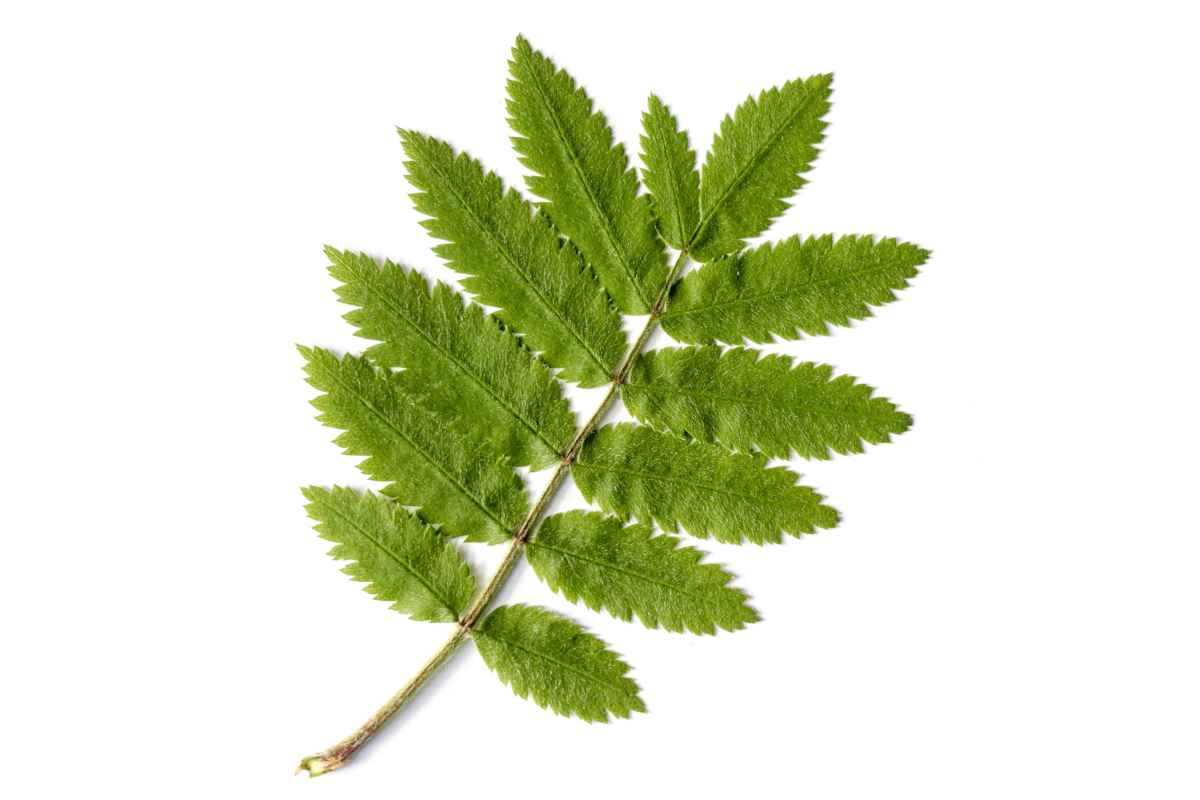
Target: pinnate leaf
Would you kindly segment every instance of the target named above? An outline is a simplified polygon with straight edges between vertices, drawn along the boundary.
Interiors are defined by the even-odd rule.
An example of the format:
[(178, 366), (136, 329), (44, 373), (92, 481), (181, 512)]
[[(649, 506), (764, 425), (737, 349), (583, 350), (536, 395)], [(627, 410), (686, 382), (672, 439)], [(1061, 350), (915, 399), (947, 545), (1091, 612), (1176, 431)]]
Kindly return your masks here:
[(818, 75), (805, 79), (797, 79), (749, 98), (731, 116), (724, 119), (703, 166), (700, 191), (701, 219), (690, 249), (697, 261), (709, 261), (742, 248), (745, 239), (759, 235), (790, 205), (785, 201), (807, 182), (800, 175), (810, 169), (827, 124), (822, 119), (829, 109), (832, 75)]
[(607, 383), (626, 346), (620, 316), (592, 271), (585, 266), (575, 248), (559, 239), (558, 232), (515, 191), (505, 188), (499, 178), (466, 154), (455, 154), (448, 144), (413, 131), (401, 131), (410, 183), (420, 191), (412, 195), (417, 210), (431, 217), (422, 223), (433, 236), (446, 242), (433, 248), (455, 270), (468, 276), (461, 284), (484, 304), (499, 307), (498, 315), (524, 337), (529, 348), (542, 353), (548, 363), (561, 369), (560, 377), (589, 386)]
[(906, 287), (930, 254), (926, 249), (889, 238), (878, 240), (868, 236), (844, 236), (836, 240), (827, 235), (802, 239), (793, 236), (777, 244), (767, 244), (709, 264), (687, 275), (678, 285), (662, 321), (663, 329), (676, 340), (691, 343), (710, 343), (718, 340), (732, 344), (744, 341), (770, 342), (773, 334), (785, 339), (799, 339), (801, 331), (809, 335), (828, 335), (831, 325), (849, 326), (850, 321), (871, 317), (871, 308), (896, 300), (895, 292)]
[(444, 390), (428, 394), (424, 401), (446, 416), (459, 419), (466, 434), (489, 442), (515, 465), (542, 468), (559, 460), (574, 431), (575, 419), (551, 371), (494, 318), (441, 282), (432, 287), (420, 273), (386, 261), (382, 266), (365, 254), (327, 248), (331, 274), (343, 284), (336, 290), (342, 301), (358, 307), (345, 315), (363, 337), (379, 342), (365, 352), (378, 366), (407, 368), (413, 379), (431, 384), (440, 383)]
[(416, 516), (392, 501), (369, 492), (361, 494), (348, 488), (307, 487), (302, 491), (309, 502), (306, 509), (321, 537), (335, 543), (329, 554), (336, 559), (350, 561), (342, 570), (352, 578), (366, 583), (366, 591), (415, 620), (454, 622), (463, 614), (475, 590), (475, 581), (470, 569), (453, 544)]
[(635, 614), (647, 627), (712, 635), (717, 628), (734, 631), (760, 619), (741, 590), (728, 586), (733, 576), (717, 564), (701, 564), (704, 553), (692, 547), (680, 547), (681, 539), (668, 535), (654, 536), (650, 525), (636, 524), (626, 527), (619, 519), (594, 512), (570, 511), (547, 518), (527, 545), (527, 556), (536, 574), (552, 589), (574, 602), (581, 598), (593, 610), (605, 609), (614, 616), (628, 622)]
[(343, 431), (335, 440), (348, 454), (370, 456), (358, 466), (372, 479), (389, 482), (383, 492), (403, 504), (418, 507), (424, 519), (439, 525), (446, 536), (465, 536), (472, 541), (500, 542), (508, 540), (529, 505), (522, 482), (509, 464), (485, 445), (474, 445), (453, 429), (453, 423), (421, 404), (420, 391), (405, 373), (383, 373), (363, 358), (349, 355), (340, 358), (326, 349), (301, 347), (310, 384), (323, 393), (311, 402), (321, 413), (320, 422)]
[[(518, 695), (564, 715), (602, 722), (646, 710), (627, 665), (598, 638), (561, 614), (537, 607), (511, 604), (486, 613), (523, 551), (541, 580), (570, 601), (654, 628), (705, 634), (741, 629), (759, 618), (729, 573), (671, 533), (681, 531), (727, 543), (775, 543), (838, 524), (839, 514), (785, 467), (768, 467), (768, 458), (854, 453), (908, 429), (912, 419), (868, 387), (825, 366), (744, 349), (741, 343), (826, 334), (895, 299), (930, 253), (914, 245), (862, 236), (798, 238), (745, 250), (788, 206), (818, 154), (830, 105), (831, 75), (795, 80), (749, 98), (724, 120), (700, 171), (687, 135), (666, 105), (651, 95), (641, 138), (645, 193), (605, 117), (570, 76), (519, 36), (510, 63), (508, 110), (516, 149), (538, 203), (533, 205), (470, 157), (426, 135), (401, 129), (412, 198), (441, 255), (479, 305), (401, 266), (356, 253), (327, 249), (349, 320), (373, 344), (362, 358), (301, 347), (321, 421), (342, 431), (336, 440), (370, 478), (387, 484), (380, 494), (310, 487), (308, 511), (351, 577), (413, 619), (457, 622), (456, 632), (409, 684), (352, 736), (300, 763), (313, 776), (341, 767), (463, 641), (474, 640), (486, 664)], [(474, 577), (449, 536), (512, 544), (502, 564), (477, 599)], [(609, 388), (600, 407), (579, 430), (558, 380)], [(583, 496), (604, 512), (567, 511), (538, 522), (554, 502), (568, 468)], [(531, 508), (516, 466), (541, 468), (561, 465)], [(666, 245), (704, 266), (668, 286)], [(638, 421), (594, 428), (618, 393)], [(633, 352), (628, 352), (621, 313), (650, 314)], [(640, 353), (658, 325), (687, 347)]]
[(668, 348), (642, 354), (621, 393), (627, 407), (636, 419), (681, 435), (746, 452), (757, 450), (772, 458), (788, 458), (793, 450), (805, 458), (829, 459), (831, 451), (845, 454), (862, 452), (864, 442), (882, 443), (909, 428), (912, 420), (887, 399), (873, 396), (873, 389), (848, 376), (833, 377), (831, 366), (808, 363), (795, 364), (785, 355), (761, 355), (752, 349), (732, 348), (724, 353), (716, 345), (696, 348)]
[(625, 718), (635, 711), (646, 711), (636, 683), (625, 675), (630, 668), (598, 638), (571, 620), (541, 607), (518, 604), (496, 608), (475, 628), (474, 638), (484, 661), (521, 698), (531, 697), (540, 707), (547, 707), (564, 716), (574, 715), (588, 722), (608, 722), (610, 715)]
[(592, 100), (573, 78), (519, 36), (513, 51), (508, 107), (510, 123), (518, 136), (512, 140), (522, 162), (536, 174), (525, 179), (530, 190), (547, 201), (542, 207), (558, 229), (567, 235), (587, 259), (621, 310), (635, 314), (648, 312), (666, 276), (665, 253), (654, 231), (654, 221), (648, 198), (639, 196), (637, 174), (630, 168), (623, 144), (617, 143), (603, 113), (594, 110)]
[(642, 160), (644, 165), (643, 178), (655, 208), (660, 235), (670, 246), (680, 249), (686, 247), (699, 221), (699, 193), (700, 177), (696, 167), (696, 154), (690, 147), (687, 133), (679, 130), (678, 122), (669, 109), (656, 95), (650, 95), (648, 111), (643, 115)]
[(761, 544), (781, 542), (783, 532), (794, 536), (837, 525), (838, 513), (821, 502), (822, 497), (808, 487), (796, 484), (796, 475), (783, 467), (768, 468), (764, 456), (732, 453), (716, 445), (689, 441), (642, 426), (625, 423), (600, 428), (586, 441), (571, 471), (584, 498), (623, 518), (633, 517), (645, 523), (654, 522), (669, 532), (682, 527), (692, 535), (737, 544), (745, 541)]

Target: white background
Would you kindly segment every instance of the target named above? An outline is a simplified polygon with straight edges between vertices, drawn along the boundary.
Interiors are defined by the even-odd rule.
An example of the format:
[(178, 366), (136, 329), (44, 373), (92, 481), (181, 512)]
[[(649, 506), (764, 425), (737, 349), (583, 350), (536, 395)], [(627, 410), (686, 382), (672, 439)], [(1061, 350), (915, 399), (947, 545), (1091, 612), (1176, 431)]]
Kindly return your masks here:
[[(706, 10), (701, 3), (405, 5), (7, 3), (0, 15), (0, 235), (2, 243), (4, 554), (0, 562), (0, 732), (6, 797), (495, 797), (1192, 798), (1200, 795), (1196, 370), (1198, 66), (1189, 4), (742, 3)], [(739, 575), (765, 620), (743, 632), (703, 639), (650, 631), (569, 606), (522, 567), (503, 597), (545, 604), (579, 617), (630, 660), (652, 713), (604, 727), (556, 717), (512, 696), (467, 646), (352, 767), (315, 781), (291, 776), (298, 758), (346, 735), (425, 661), (449, 630), (404, 620), (340, 575), (304, 516), (298, 485), (365, 482), (314, 419), (294, 342), (359, 350), (333, 296), (320, 245), (364, 249), (445, 276), (407, 199), (396, 124), (444, 136), (519, 184), (504, 115), (505, 58), (518, 30), (580, 78), (634, 151), (648, 92), (668, 100), (703, 153), (722, 117), (753, 90), (823, 70), (836, 73), (832, 126), (811, 182), (770, 236), (817, 232), (893, 234), (934, 249), (934, 257), (901, 301), (835, 336), (774, 347), (864, 378), (917, 417), (913, 431), (864, 455), (795, 465), (845, 513), (840, 529), (773, 548), (706, 546)], [(500, 553), (472, 549), (481, 575)], [(595, 393), (571, 394), (581, 412), (596, 403)]]

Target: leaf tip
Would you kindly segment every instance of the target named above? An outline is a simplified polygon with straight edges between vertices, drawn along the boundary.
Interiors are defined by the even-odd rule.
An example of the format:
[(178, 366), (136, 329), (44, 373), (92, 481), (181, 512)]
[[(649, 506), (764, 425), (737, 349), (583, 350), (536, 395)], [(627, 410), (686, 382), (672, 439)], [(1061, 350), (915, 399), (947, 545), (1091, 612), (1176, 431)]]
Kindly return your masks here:
[(514, 60), (525, 58), (536, 53), (530, 42), (523, 33), (517, 33), (512, 50)]

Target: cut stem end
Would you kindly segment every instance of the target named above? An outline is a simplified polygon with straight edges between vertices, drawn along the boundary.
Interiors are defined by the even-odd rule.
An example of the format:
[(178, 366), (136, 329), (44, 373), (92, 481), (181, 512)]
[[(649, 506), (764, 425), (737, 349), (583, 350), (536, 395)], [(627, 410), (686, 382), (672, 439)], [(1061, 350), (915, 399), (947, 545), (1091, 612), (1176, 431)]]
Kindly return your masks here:
[(339, 752), (327, 751), (327, 752), (314, 755), (304, 758), (296, 769), (296, 775), (306, 771), (309, 777), (316, 777), (336, 770), (345, 765), (352, 753), (344, 751)]

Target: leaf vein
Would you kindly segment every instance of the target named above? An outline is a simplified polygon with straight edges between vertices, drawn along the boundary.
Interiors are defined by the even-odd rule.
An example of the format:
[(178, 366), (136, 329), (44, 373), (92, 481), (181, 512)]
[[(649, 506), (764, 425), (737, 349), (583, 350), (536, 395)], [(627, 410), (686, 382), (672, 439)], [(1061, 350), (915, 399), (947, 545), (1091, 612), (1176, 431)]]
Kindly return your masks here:
[(694, 600), (705, 601), (704, 597), (682, 588), (677, 585), (662, 581), (653, 577), (621, 566), (614, 563), (591, 557), (559, 547), (540, 542), (535, 538), (531, 543), (531, 545), (600, 566), (607, 567), (615, 571), (676, 592)]
[(612, 684), (598, 677), (567, 662), (562, 661), (548, 654), (531, 649), (513, 640), (497, 635), (494, 631), (480, 630), (476, 632), (510, 647), (549, 662), (590, 681), (624, 695), (628, 694), (627, 688)]
[[(607, 372), (610, 368), (585, 340), (581, 338), (564, 316), (561, 310), (547, 298), (541, 288), (521, 266), (491, 227), (483, 223), (475, 211), (458, 190), (451, 178), (434, 163), (428, 166), (444, 180), (446, 189), (451, 193), (479, 230), (494, 244), (505, 260), (524, 281), (551, 314), (561, 323), (561, 327), (573, 338), (577, 341), (602, 371)], [(530, 220), (534, 224), (541, 224), (534, 220)], [(504, 201), (503, 194), (500, 202)]]
[(697, 240), (716, 213), (728, 198), (730, 194), (746, 180), (752, 170), (757, 167), (769, 151), (783, 135), (786, 130), (807, 107), (814, 97), (810, 94), (787, 118), (739, 171), (711, 208), (706, 211), (699, 223), (691, 241)]
[(353, 395), (382, 422), (391, 430), (407, 442), (432, 466), (448, 480), (460, 489), (464, 495), (486, 515), (499, 525), (501, 529), (509, 528), (508, 524), (497, 517), (494, 512), (478, 499), (472, 491), (434, 459), (408, 435), (400, 428), (395, 425), (391, 420), (364, 395), (358, 391), (353, 385), (343, 380), (339, 374), (332, 379)]
[(587, 462), (577, 461), (574, 466), (580, 468), (598, 470), (604, 469), (667, 483), (677, 484), (709, 491), (744, 500), (758, 498), (760, 494), (749, 495), (736, 492), (723, 488), (699, 483), (691, 478), (679, 478), (659, 473), (633, 469), (617, 465), (600, 462)]
[(504, 397), (496, 392), (455, 355), (453, 351), (445, 347), (428, 335), (426, 331), (409, 316), (401, 305), (393, 302), (385, 291), (379, 294), (385, 304), (392, 310), (435, 349), (443, 353), (450, 362), (508, 411), (532, 433), (550, 448), (552, 452), (558, 452), (559, 446), (552, 443), (531, 423), (514, 407), (508, 403)]
[(788, 290), (774, 290), (748, 295), (739, 295), (729, 299), (719, 300), (702, 305), (695, 306), (681, 310), (669, 310), (663, 315), (664, 319), (671, 317), (677, 318), (691, 315), (714, 308), (750, 303), (762, 300), (798, 294), (811, 289), (839, 282), (845, 280), (895, 269), (895, 264), (884, 264), (849, 272), (844, 272), (823, 280), (811, 280)]
[[(437, 590), (426, 581), (422, 573), (380, 541), (375, 538), (367, 529), (359, 525), (356, 520), (331, 505), (328, 510), (373, 543), (417, 580), (435, 598), (449, 611), (456, 617), (455, 604), (449, 601)], [(378, 582), (372, 579), (373, 583)]]
[[(608, 216), (600, 211), (599, 203), (589, 182), (585, 179), (582, 168), (578, 162), (578, 156), (561, 124), (539, 76), (535, 74), (533, 83), (537, 89), (538, 96), (546, 110), (568, 156), (568, 161), (587, 196), (594, 217), (599, 219), (608, 250), (620, 265), (642, 302), (649, 307), (650, 303), (635, 275), (631, 271), (624, 248), (618, 243), (612, 221)], [(536, 69), (529, 72), (536, 73)]]

